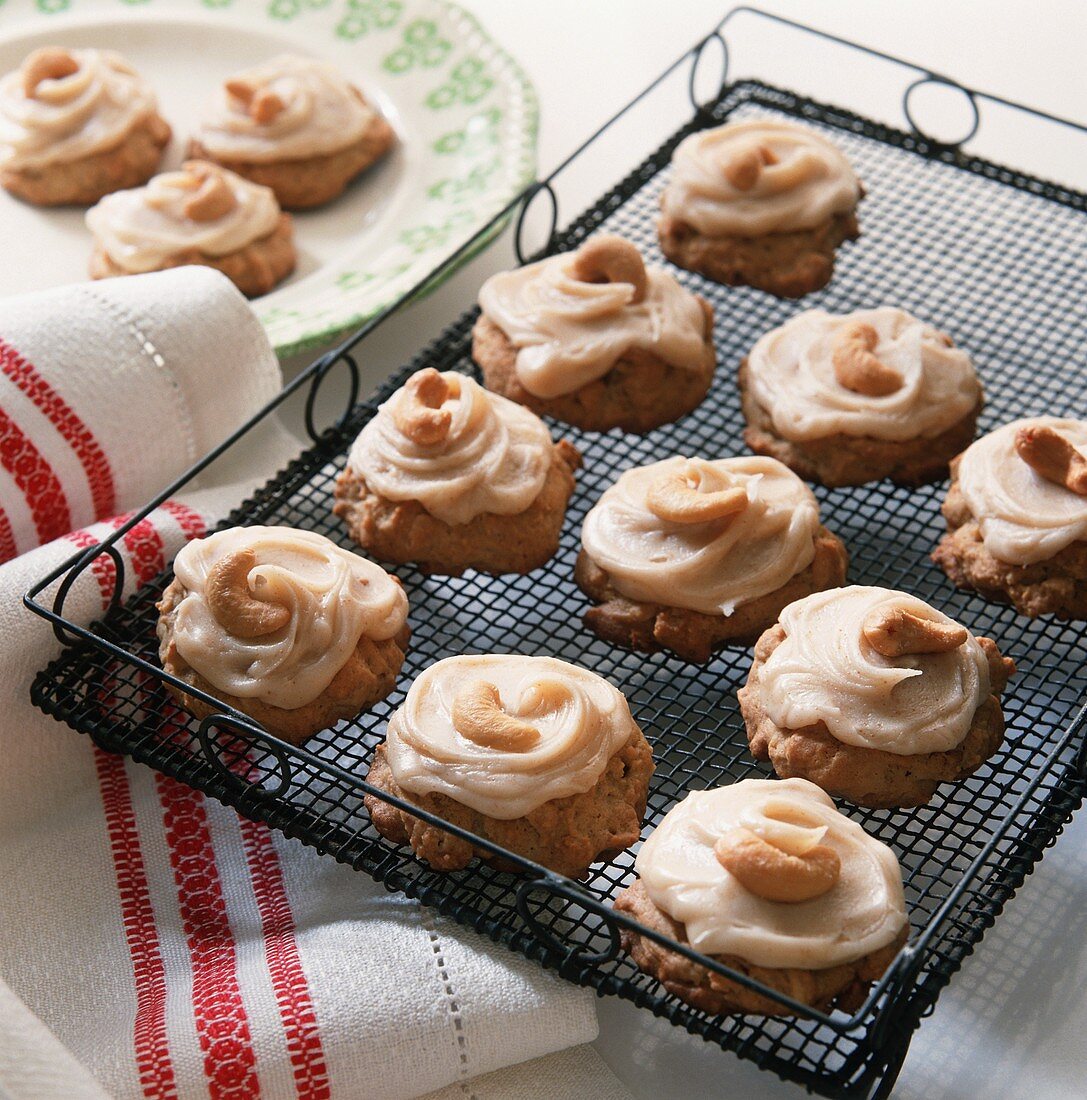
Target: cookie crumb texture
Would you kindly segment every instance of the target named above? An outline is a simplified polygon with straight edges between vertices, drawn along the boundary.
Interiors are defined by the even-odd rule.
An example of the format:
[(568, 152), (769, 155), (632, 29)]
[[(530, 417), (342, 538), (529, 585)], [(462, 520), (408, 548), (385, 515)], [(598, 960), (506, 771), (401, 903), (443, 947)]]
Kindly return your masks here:
[(737, 692), (751, 752), (758, 759), (770, 762), (779, 778), (808, 778), (829, 794), (871, 808), (913, 807), (927, 804), (941, 783), (959, 781), (974, 773), (1004, 742), (1004, 719), (998, 699), (1015, 669), (1012, 660), (1001, 656), (995, 643), (986, 637), (977, 638), (988, 661), (992, 694), (979, 704), (966, 737), (955, 749), (906, 756), (838, 741), (822, 721), (795, 730), (781, 728), (770, 719), (761, 700), (759, 671), (787, 635), (779, 623), (765, 632), (756, 645), (753, 663), (745, 686)]
[(825, 222), (813, 228), (788, 232), (772, 233), (757, 237), (706, 236), (680, 218), (662, 214), (658, 224), (660, 246), (664, 255), (679, 267), (699, 273), (716, 282), (731, 286), (751, 286), (785, 299), (797, 299), (822, 288), (832, 279), (837, 246), (860, 237), (860, 228), (854, 211), (834, 215)]
[(752, 644), (788, 604), (813, 593), (842, 585), (846, 576), (848, 555), (842, 540), (821, 526), (815, 538), (815, 555), (810, 565), (777, 590), (738, 606), (731, 616), (709, 615), (697, 611), (631, 600), (619, 593), (608, 575), (584, 550), (580, 552), (575, 569), (575, 578), (580, 588), (598, 605), (585, 612), (585, 625), (603, 639), (617, 645), (648, 653), (667, 650), (692, 663), (703, 664), (710, 660), (714, 651), (730, 644)]
[[(638, 840), (653, 768), (651, 748), (639, 730), (612, 756), (597, 783), (586, 793), (549, 801), (523, 817), (511, 820), (497, 820), (439, 793), (415, 796), (396, 785), (382, 745), (378, 746), (366, 780), (375, 787), (411, 803), (481, 837), (568, 877), (581, 877), (596, 860), (612, 858)], [(417, 856), (437, 871), (454, 871), (466, 867), (476, 856), (500, 870), (519, 870), (515, 865), (474, 848), (470, 843), (368, 794), (364, 799), (376, 830), (386, 839), (397, 844), (409, 844)]]
[(629, 350), (603, 377), (568, 394), (552, 398), (539, 398), (522, 387), (516, 372), (517, 348), (490, 318), (482, 314), (473, 328), (472, 354), (482, 373), (486, 388), (538, 413), (591, 432), (615, 429), (641, 434), (678, 419), (697, 408), (709, 391), (716, 366), (716, 354), (713, 341), (713, 309), (706, 300), (698, 298), (704, 317), (705, 353), (697, 371), (671, 366), (654, 354), (638, 349)]
[[(714, 1014), (794, 1015), (790, 1009), (660, 945), (635, 931), (621, 930), (622, 946), (641, 970), (658, 980), (668, 991), (696, 1009)], [(758, 967), (734, 956), (711, 956), (720, 963), (820, 1011), (839, 1010), (853, 1013), (863, 1002), (871, 984), (883, 974), (907, 939), (908, 928), (904, 928), (892, 943), (849, 964), (818, 970)], [(654, 905), (643, 885), (638, 881), (618, 896), (614, 907), (654, 931), (667, 936), (685, 946), (690, 946), (684, 926)]]
[(1087, 542), (1076, 541), (1047, 560), (1022, 566), (998, 560), (985, 546), (979, 524), (967, 504), (956, 479), (957, 464), (953, 464), (951, 486), (941, 510), (949, 528), (932, 554), (932, 559), (957, 587), (976, 591), (987, 599), (1012, 604), (1020, 613), (1029, 617), (1048, 615), (1067, 620), (1087, 620)]
[(553, 446), (551, 466), (539, 495), (525, 511), (515, 515), (482, 514), (466, 524), (450, 525), (436, 518), (417, 501), (392, 501), (373, 493), (362, 476), (348, 466), (337, 478), (335, 514), (344, 520), (354, 541), (379, 560), (400, 563), (414, 563), (422, 573), (457, 576), (470, 568), (492, 574), (527, 573), (545, 564), (556, 553), (567, 504), (574, 488), (574, 471), (582, 465), (579, 451), (564, 439)]

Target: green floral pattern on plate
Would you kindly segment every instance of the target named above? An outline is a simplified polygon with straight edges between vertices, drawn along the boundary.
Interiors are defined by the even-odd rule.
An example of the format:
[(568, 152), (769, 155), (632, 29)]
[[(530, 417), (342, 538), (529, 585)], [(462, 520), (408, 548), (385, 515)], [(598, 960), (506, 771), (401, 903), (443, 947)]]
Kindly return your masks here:
[[(416, 287), (433, 288), (440, 279), (428, 277), (448, 255), (507, 205), (534, 178), (537, 107), (534, 91), (514, 62), (489, 39), (473, 18), (449, 0), (0, 0), (5, 12), (21, 9), (54, 19), (140, 10), (142, 19), (171, 21), (171, 34), (200, 12), (233, 35), (263, 16), (268, 30), (283, 37), (283, 50), (297, 49), (362, 72), (364, 88), (384, 100), (405, 143), (414, 143), (413, 157), (391, 157), (394, 167), (375, 170), (376, 185), (361, 181), (353, 199), (333, 204), (332, 225), (336, 208), (365, 213), (371, 196), (397, 194), (395, 221), (384, 221), (380, 216), (344, 218), (343, 248), (318, 256), (318, 265), (254, 304), (277, 350), (285, 354), (328, 342), (333, 336), (359, 324)], [(307, 218), (323, 216), (302, 214), (295, 229), (305, 252)]]

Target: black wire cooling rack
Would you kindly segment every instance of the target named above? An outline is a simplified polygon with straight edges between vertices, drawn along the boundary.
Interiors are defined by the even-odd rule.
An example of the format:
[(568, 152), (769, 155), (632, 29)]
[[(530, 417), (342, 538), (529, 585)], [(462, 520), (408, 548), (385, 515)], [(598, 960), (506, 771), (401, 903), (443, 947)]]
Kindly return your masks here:
[[(430, 663), (454, 654), (495, 650), (551, 654), (587, 666), (621, 688), (654, 747), (656, 762), (643, 836), (688, 792), (769, 773), (749, 755), (735, 696), (751, 661), (747, 648), (728, 648), (702, 669), (662, 653), (651, 657), (619, 650), (582, 629), (585, 601), (571, 580), (582, 518), (625, 468), (671, 454), (720, 456), (743, 452), (735, 367), (757, 337), (804, 307), (843, 310), (897, 304), (946, 329), (976, 360), (988, 394), (979, 432), (1021, 415), (1056, 412), (1083, 415), (1087, 384), (1081, 356), (1087, 343), (1087, 196), (963, 155), (962, 151), (757, 82), (731, 84), (612, 190), (559, 233), (554, 180), (586, 147), (495, 217), (526, 208), (542, 194), (552, 201), (548, 251), (569, 250), (599, 228), (620, 232), (661, 263), (653, 226), (673, 147), (688, 133), (729, 119), (788, 115), (826, 132), (845, 150), (867, 187), (860, 241), (842, 249), (831, 286), (798, 304), (676, 273), (715, 307), (719, 370), (711, 394), (692, 415), (643, 437), (552, 428), (579, 446), (585, 457), (556, 558), (528, 577), (428, 578), (402, 567), (414, 634), (397, 690), (374, 710), (294, 748), (263, 733), (235, 711), (196, 724), (172, 704), (157, 666), (154, 605), (168, 572), (121, 603), (122, 568), (113, 544), (134, 523), (252, 428), (248, 425), (106, 541), (43, 580), (26, 598), (70, 646), (34, 681), (34, 702), (109, 750), (130, 755), (412, 896), (600, 993), (626, 997), (690, 1031), (828, 1097), (887, 1096), (916, 1025), (1084, 797), (1085, 626), (1030, 619), (954, 589), (927, 557), (941, 533), (942, 485), (908, 491), (884, 483), (846, 490), (817, 490), (824, 520), (850, 547), (850, 580), (910, 590), (998, 643), (1020, 668), (1004, 701), (1008, 735), (1001, 751), (966, 782), (942, 786), (928, 807), (905, 811), (844, 810), (894, 849), (903, 864), (911, 940), (856, 1014), (810, 1012), (801, 1018), (716, 1017), (691, 1009), (642, 973), (618, 950), (618, 927), (640, 927), (609, 905), (632, 880), (634, 853), (628, 850), (577, 884), (475, 837), (473, 841), (523, 868), (520, 876), (478, 866), (441, 875), (376, 835), (362, 802), (371, 755), (410, 681)], [(307, 417), (315, 444), (225, 522), (295, 525), (352, 545), (330, 510), (334, 479), (358, 430), (410, 372), (425, 366), (476, 373), (469, 354), (473, 309), (368, 400), (356, 405), (358, 375), (352, 349), (380, 318), (310, 368), (290, 389), (310, 386)], [(64, 598), (76, 578), (102, 553), (115, 561), (117, 598), (104, 621), (85, 629), (64, 617)], [(319, 434), (312, 429), (314, 397), (325, 376), (342, 369), (350, 376), (351, 408), (335, 427)], [(691, 78), (708, 42), (724, 43), (719, 28), (647, 90), (692, 62)], [(954, 82), (919, 69), (916, 84)], [(62, 582), (51, 607), (40, 596), (58, 579)], [(792, 1002), (741, 976), (739, 980), (780, 1001)], [(725, 973), (720, 965), (684, 947), (682, 952)], [(960, 88), (976, 111), (979, 94)]]

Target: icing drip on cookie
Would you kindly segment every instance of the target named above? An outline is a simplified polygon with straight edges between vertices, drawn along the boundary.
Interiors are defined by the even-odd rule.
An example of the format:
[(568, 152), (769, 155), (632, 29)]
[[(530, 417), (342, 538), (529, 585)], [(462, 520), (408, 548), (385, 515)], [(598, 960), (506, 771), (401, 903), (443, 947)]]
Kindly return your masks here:
[(155, 271), (173, 257), (193, 251), (215, 258), (237, 252), (274, 231), (280, 220), (280, 209), (271, 189), (251, 183), (233, 173), (206, 162), (189, 161), (180, 171), (160, 174), (142, 187), (108, 194), (86, 213), (86, 221), (98, 244), (118, 266), (131, 273)]
[(939, 434), (968, 414), (979, 402), (981, 389), (968, 354), (950, 345), (945, 335), (899, 308), (886, 307), (838, 316), (817, 309), (804, 312), (760, 338), (748, 356), (747, 375), (750, 394), (770, 416), (777, 434), (791, 441), (808, 441), (839, 433), (899, 442)]
[[(479, 296), (480, 307), (517, 349), (515, 368), (518, 381), (530, 393), (544, 399), (566, 395), (604, 376), (626, 354), (635, 350), (652, 354), (675, 368), (696, 370), (705, 362), (705, 318), (698, 299), (662, 268), (645, 266), (633, 245), (614, 237), (595, 238), (576, 253), (558, 255), (518, 269), (494, 275), (484, 283)], [(606, 255), (600, 257), (610, 245), (616, 250), (615, 271), (609, 274)], [(627, 260), (631, 270), (624, 273), (619, 261)]]
[(176, 611), (173, 639), (179, 656), (215, 688), (240, 698), (254, 698), (284, 709), (301, 708), (321, 695), (352, 654), (361, 638), (382, 641), (395, 637), (405, 626), (408, 604), (401, 585), (380, 567), (317, 534), (287, 527), (231, 528), (185, 545), (174, 560), (174, 573), (186, 592)]
[(814, 228), (834, 216), (854, 210), (861, 190), (847, 159), (837, 147), (812, 129), (786, 122), (751, 120), (702, 131), (686, 138), (674, 151), (672, 179), (662, 196), (663, 213), (688, 224), (706, 236), (752, 237)]
[(623, 695), (604, 679), (584, 669), (553, 658), (510, 655), (475, 655), (447, 658), (427, 668), (413, 683), (403, 704), (389, 722), (385, 751), (396, 784), (415, 795), (439, 793), (495, 819), (510, 820), (524, 816), (549, 801), (587, 792), (598, 782), (612, 756), (638, 731)]
[[(726, 787), (692, 793), (670, 811), (640, 849), (635, 867), (652, 902), (684, 927), (692, 946), (704, 953), (735, 956), (761, 967), (819, 969), (851, 963), (893, 942), (907, 923), (901, 874), (897, 859), (889, 848), (837, 811), (831, 798), (813, 784), (803, 779), (769, 780), (747, 779)], [(739, 830), (766, 840), (781, 853), (802, 860), (814, 850), (809, 833), (818, 838), (814, 843), (837, 857), (837, 872), (819, 885), (827, 887), (807, 900), (770, 900), (751, 889), (726, 868), (720, 857), (722, 842), (730, 840)], [(785, 894), (789, 894), (788, 860), (779, 860)]]
[(266, 162), (306, 158), (336, 152), (361, 138), (376, 114), (333, 64), (299, 56), (281, 55), (263, 64), (235, 75), (219, 87), (195, 137), (211, 156), (228, 161)]
[(1087, 457), (1087, 421), (1041, 417), (1010, 422), (974, 442), (960, 458), (957, 474), (959, 489), (980, 527), (985, 548), (998, 560), (1024, 566), (1049, 559), (1074, 542), (1087, 540), (1087, 497), (1042, 475), (1017, 452), (1016, 435), (1021, 429), (1051, 428), (1083, 456)]
[[(760, 696), (769, 718), (782, 729), (798, 729), (822, 721), (833, 736), (843, 743), (905, 756), (950, 750), (961, 744), (970, 730), (976, 710), (991, 695), (987, 657), (975, 637), (923, 601), (905, 593), (877, 587), (851, 586), (810, 595), (787, 606), (779, 617), (786, 636), (761, 667), (758, 678)], [(926, 642), (912, 636), (923, 631), (932, 637)]]
[(70, 162), (117, 147), (140, 122), (157, 111), (156, 98), (149, 84), (117, 53), (92, 49), (72, 50), (50, 47), (33, 52), (18, 69), (0, 79), (0, 167), (16, 170), (31, 169)]
[(537, 416), (521, 406), (483, 389), (474, 380), (454, 372), (441, 373), (429, 368), (416, 375), (381, 407), (357, 438), (350, 451), (347, 466), (366, 480), (368, 487), (390, 501), (417, 501), (439, 520), (452, 525), (466, 524), (480, 514), (518, 515), (533, 503), (542, 489), (552, 462), (553, 445), (547, 428)]
[(676, 457), (626, 471), (585, 517), (581, 542), (588, 556), (607, 573), (613, 586), (628, 599), (690, 609), (707, 614), (730, 616), (738, 606), (778, 589), (810, 564), (814, 556), (813, 540), (819, 528), (818, 505), (810, 489), (784, 465), (772, 458), (748, 457), (714, 460)]

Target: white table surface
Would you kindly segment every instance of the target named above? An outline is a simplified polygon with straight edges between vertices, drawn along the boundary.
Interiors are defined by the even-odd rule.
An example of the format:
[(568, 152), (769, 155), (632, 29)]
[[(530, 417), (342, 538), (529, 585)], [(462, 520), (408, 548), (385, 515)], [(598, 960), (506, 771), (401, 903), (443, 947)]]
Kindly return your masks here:
[[(1084, 1100), (1087, 1085), (1087, 814), (1079, 814), (942, 996), (916, 1036), (894, 1095), (902, 1100)], [(922, 64), (971, 86), (1087, 123), (1087, 82), (1083, 75), (1087, 6), (1082, 0), (912, 0), (904, 4), (882, 0), (768, 0), (761, 6)], [(546, 171), (714, 24), (729, 6), (715, 0), (462, 0), (521, 62), (539, 91), (541, 106), (539, 164)], [(761, 1100), (799, 1097), (802, 1092), (614, 997), (599, 1001), (601, 1032), (595, 1047), (638, 1100), (662, 1097)], [(833, 102), (857, 103), (901, 126), (894, 113), (905, 77), (877, 66), (835, 64), (799, 35), (738, 21), (728, 37), (751, 46), (751, 55), (779, 66), (766, 77)], [(501, 244), (433, 295), (385, 324), (364, 347), (364, 381), (374, 385), (473, 301), (480, 279), (508, 263), (509, 249)], [(983, 126), (969, 150), (1087, 189), (1087, 137), (983, 107)], [(581, 203), (589, 203), (610, 180), (585, 180)], [(960, 103), (948, 103), (947, 117), (959, 117)], [(616, 169), (633, 166), (632, 155)], [(567, 216), (579, 207), (563, 204)]]

